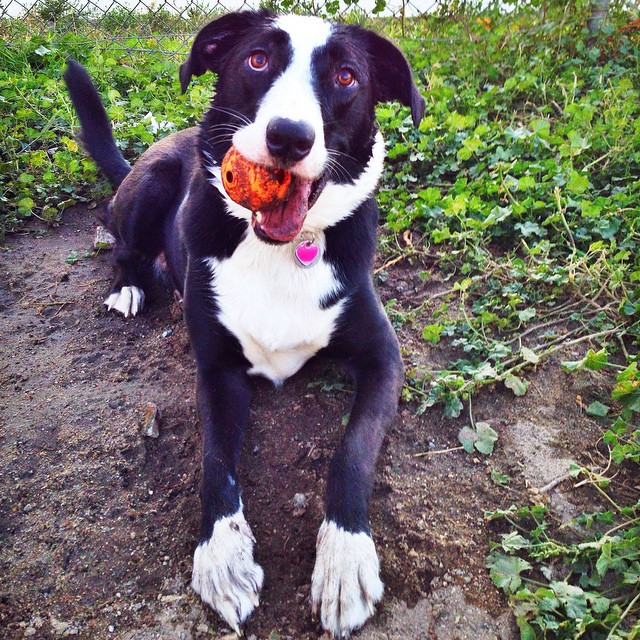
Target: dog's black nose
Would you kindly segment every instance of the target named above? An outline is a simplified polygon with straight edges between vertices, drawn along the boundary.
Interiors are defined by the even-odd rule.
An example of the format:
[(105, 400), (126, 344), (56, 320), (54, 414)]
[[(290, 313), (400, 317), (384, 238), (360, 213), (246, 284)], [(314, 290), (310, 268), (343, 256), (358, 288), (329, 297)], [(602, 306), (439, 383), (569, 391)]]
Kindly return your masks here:
[(306, 157), (310, 152), (315, 140), (315, 132), (309, 124), (284, 118), (274, 118), (268, 123), (266, 131), (266, 144), (271, 155), (287, 164), (292, 164)]

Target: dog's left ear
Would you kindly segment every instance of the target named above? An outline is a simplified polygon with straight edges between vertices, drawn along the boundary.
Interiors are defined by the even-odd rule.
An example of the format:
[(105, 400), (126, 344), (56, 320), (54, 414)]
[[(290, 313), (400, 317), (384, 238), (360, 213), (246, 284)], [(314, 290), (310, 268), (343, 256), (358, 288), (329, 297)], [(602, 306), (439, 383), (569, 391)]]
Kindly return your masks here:
[(223, 67), (226, 59), (235, 42), (243, 33), (259, 24), (264, 24), (264, 22), (272, 17), (268, 11), (242, 11), (225, 15), (211, 22), (201, 29), (195, 39), (187, 60), (181, 65), (179, 73), (182, 94), (186, 91), (193, 76), (201, 76), (207, 71), (219, 72)]
[(378, 102), (391, 101), (397, 101), (406, 106), (410, 107), (413, 123), (417, 127), (424, 116), (425, 102), (413, 81), (411, 69), (403, 54), (394, 44), (382, 37), (370, 31), (365, 31), (367, 47), (372, 65), (372, 78), (375, 90), (375, 97)]

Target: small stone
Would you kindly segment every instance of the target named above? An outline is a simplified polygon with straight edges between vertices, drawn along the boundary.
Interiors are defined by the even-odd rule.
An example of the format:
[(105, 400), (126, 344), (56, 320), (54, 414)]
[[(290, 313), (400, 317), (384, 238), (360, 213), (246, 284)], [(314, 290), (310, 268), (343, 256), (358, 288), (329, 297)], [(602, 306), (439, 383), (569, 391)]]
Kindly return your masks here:
[(96, 232), (93, 245), (95, 249), (109, 250), (113, 248), (116, 244), (116, 240), (114, 236), (105, 228), (101, 226), (96, 227)]
[(173, 603), (181, 601), (186, 597), (184, 595), (176, 594), (170, 594), (168, 595), (162, 595), (160, 598), (161, 602), (168, 603)]
[(110, 633), (114, 633), (115, 631), (115, 627), (113, 625), (109, 625), (108, 628), (108, 632)]
[(24, 632), (24, 636), (26, 637), (30, 637), (35, 635), (37, 631), (36, 630), (34, 627), (27, 627)]
[(159, 427), (161, 416), (158, 406), (154, 403), (148, 402), (146, 406), (144, 419), (143, 420), (143, 432), (146, 437), (159, 438)]
[(293, 500), (293, 517), (302, 517), (306, 511), (308, 504), (308, 500), (305, 494), (299, 493), (295, 493)]
[(167, 329), (162, 333), (162, 337), (166, 339), (167, 338), (173, 335), (173, 329)]
[(69, 627), (69, 623), (64, 621), (58, 620), (52, 617), (50, 623), (56, 635), (62, 636)]
[(105, 250), (109, 250), (113, 249), (116, 244), (116, 239), (112, 233), (109, 230), (102, 226), (97, 226), (95, 235), (94, 240), (94, 248), (99, 249)]

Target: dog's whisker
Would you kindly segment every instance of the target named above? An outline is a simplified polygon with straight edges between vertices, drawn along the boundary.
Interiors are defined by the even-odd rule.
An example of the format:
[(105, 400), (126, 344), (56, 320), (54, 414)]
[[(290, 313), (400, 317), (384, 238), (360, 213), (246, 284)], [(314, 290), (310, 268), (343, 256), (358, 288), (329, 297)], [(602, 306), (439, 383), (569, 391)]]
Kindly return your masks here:
[(228, 134), (221, 134), (219, 135), (206, 138), (206, 142), (210, 145), (211, 145), (218, 142), (222, 142), (231, 141), (232, 139), (232, 135)]
[(348, 171), (343, 167), (341, 163), (334, 159), (330, 157), (327, 160), (327, 164), (330, 175), (335, 176), (338, 180), (343, 179), (348, 181), (350, 179), (350, 175)]
[(328, 153), (330, 157), (342, 157), (355, 162), (359, 162), (357, 158), (346, 153), (338, 150), (332, 149), (328, 149)]
[(234, 117), (246, 124), (252, 124), (251, 120), (243, 114), (233, 109), (229, 108), (220, 107), (219, 105), (213, 105), (212, 109), (226, 114)]

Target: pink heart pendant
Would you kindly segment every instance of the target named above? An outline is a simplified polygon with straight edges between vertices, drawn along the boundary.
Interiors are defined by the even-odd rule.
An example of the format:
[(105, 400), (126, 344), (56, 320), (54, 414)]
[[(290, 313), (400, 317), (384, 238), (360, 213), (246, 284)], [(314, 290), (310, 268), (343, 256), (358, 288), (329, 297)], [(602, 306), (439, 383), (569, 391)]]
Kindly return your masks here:
[(313, 266), (319, 258), (320, 252), (318, 245), (315, 244), (311, 241), (307, 240), (299, 243), (295, 249), (295, 258), (298, 265), (304, 268), (307, 268)]

